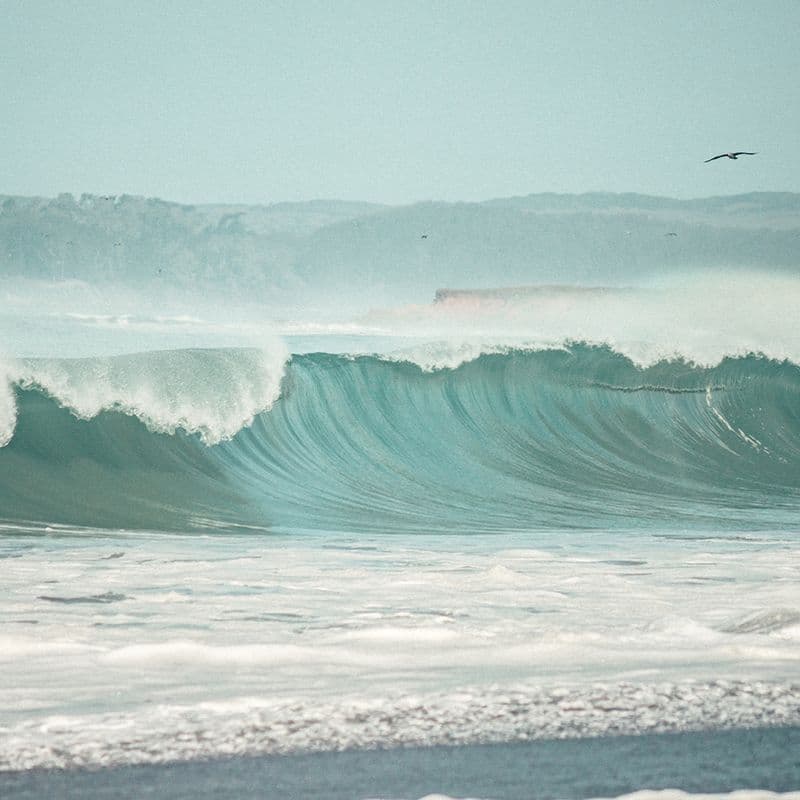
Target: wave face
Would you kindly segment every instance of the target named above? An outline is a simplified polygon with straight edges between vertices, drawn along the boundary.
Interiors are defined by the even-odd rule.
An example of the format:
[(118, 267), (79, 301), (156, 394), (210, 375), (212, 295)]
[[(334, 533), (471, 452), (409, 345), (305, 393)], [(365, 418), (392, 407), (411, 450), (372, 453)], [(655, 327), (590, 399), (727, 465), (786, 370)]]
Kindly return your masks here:
[[(678, 360), (642, 367), (606, 346), (575, 345), (558, 349), (488, 353), (452, 369), (426, 371), (413, 363), (374, 356), (351, 357), (321, 353), (295, 356), (286, 364), (273, 353), (268, 366), (250, 351), (195, 351), (189, 356), (155, 354), (104, 360), (32, 362), (11, 378), (15, 396), (0, 406), (3, 413), (16, 406), (16, 425), (4, 422), (8, 443), (0, 452), (0, 513), (6, 521), (124, 528), (201, 529), (235, 526), (381, 532), (499, 531), (551, 528), (760, 528), (784, 525), (797, 518), (800, 497), (800, 367), (759, 356), (727, 357), (714, 367), (700, 367)], [(210, 379), (188, 384), (164, 413), (159, 385), (144, 396), (140, 379), (119, 382), (121, 371), (140, 376), (149, 368), (174, 380), (189, 358), (188, 374), (218, 374), (217, 382), (201, 393)], [(226, 414), (208, 410), (212, 393)], [(81, 404), (89, 383), (96, 402)]]

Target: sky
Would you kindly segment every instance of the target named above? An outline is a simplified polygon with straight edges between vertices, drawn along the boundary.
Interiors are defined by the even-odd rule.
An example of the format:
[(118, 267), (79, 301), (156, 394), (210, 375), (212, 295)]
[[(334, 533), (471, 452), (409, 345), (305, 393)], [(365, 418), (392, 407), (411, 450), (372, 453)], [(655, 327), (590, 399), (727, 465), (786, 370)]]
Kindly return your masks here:
[[(541, 1), (356, 0), (272, 2), (268, 0), (0, 0), (0, 194), (55, 196), (60, 193), (136, 194), (189, 203), (265, 203), (331, 198), (401, 204), (432, 200), (467, 201), (542, 192), (635, 192), (684, 198), (761, 191), (800, 191), (800, 4), (799, 0)], [(703, 163), (706, 158), (730, 150), (757, 150), (757, 156)]]

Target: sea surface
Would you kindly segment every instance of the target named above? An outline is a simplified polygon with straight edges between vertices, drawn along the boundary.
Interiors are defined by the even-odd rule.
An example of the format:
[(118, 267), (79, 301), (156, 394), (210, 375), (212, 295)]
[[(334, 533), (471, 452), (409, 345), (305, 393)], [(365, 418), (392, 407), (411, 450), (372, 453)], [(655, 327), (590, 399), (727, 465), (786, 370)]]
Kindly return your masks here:
[[(6, 305), (0, 320), (0, 566), (0, 795), (122, 796), (139, 781), (174, 781), (162, 796), (188, 796), (262, 769), (311, 776), (289, 791), (239, 796), (419, 797), (432, 792), (462, 797), (595, 797), (665, 789), (715, 793), (800, 790), (797, 738), (800, 708), (800, 330), (786, 312), (798, 306), (795, 284), (748, 276), (711, 287), (591, 292), (551, 286), (514, 298), (474, 294), (336, 319), (226, 311), (226, 317), (84, 309), (71, 293), (62, 309), (33, 314), (30, 304)], [(560, 743), (552, 769), (528, 794), (530, 757), (547, 761)], [(624, 780), (605, 780), (626, 762), (636, 763)], [(700, 746), (720, 755), (692, 761)]]

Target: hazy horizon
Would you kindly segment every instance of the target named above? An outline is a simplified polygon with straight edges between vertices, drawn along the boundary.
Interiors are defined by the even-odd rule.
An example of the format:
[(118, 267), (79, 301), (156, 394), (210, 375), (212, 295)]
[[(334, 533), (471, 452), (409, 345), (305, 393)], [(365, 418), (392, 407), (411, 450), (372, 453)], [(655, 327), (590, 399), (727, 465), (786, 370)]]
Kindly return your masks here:
[(455, 198), (449, 199), (429, 199), (395, 203), (372, 201), (364, 198), (336, 196), (324, 197), (311, 197), (302, 200), (276, 199), (260, 202), (226, 201), (210, 199), (202, 202), (190, 202), (159, 195), (140, 194), (123, 190), (116, 193), (97, 193), (75, 189), (48, 195), (40, 194), (23, 194), (0, 191), (0, 197), (11, 197), (29, 200), (53, 201), (64, 195), (71, 195), (77, 203), (85, 196), (100, 199), (120, 199), (124, 197), (139, 200), (151, 200), (182, 206), (232, 206), (263, 206), (333, 204), (337, 203), (392, 208), (421, 205), (489, 204), (498, 201), (510, 201), (536, 197), (583, 198), (598, 197), (627, 197), (686, 203), (715, 200), (725, 200), (752, 195), (800, 195), (800, 191), (780, 190), (758, 190), (682, 197), (624, 190), (610, 191), (601, 189), (582, 192), (568, 192), (532, 191), (511, 195), (479, 197), (468, 199)]

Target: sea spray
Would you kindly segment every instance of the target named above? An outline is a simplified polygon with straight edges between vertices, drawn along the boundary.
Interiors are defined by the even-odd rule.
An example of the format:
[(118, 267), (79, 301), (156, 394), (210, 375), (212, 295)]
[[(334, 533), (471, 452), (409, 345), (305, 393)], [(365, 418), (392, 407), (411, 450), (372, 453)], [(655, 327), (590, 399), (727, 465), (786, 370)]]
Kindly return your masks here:
[(118, 411), (139, 418), (154, 432), (173, 433), (179, 429), (198, 436), (207, 444), (216, 444), (233, 436), (243, 427), (250, 424), (256, 415), (271, 407), (279, 394), (284, 365), (289, 355), (282, 343), (276, 340), (263, 349), (167, 351), (105, 358), (20, 360), (15, 367), (15, 383), (24, 389), (39, 389), (81, 419), (91, 419), (104, 411)]
[(12, 385), (11, 366), (0, 357), (0, 447), (7, 445), (13, 435), (16, 418), (16, 404), (14, 391)]
[(796, 324), (800, 279), (762, 272), (705, 271), (676, 277), (662, 276), (658, 285), (643, 287), (540, 285), (502, 289), (440, 290), (434, 303), (373, 310), (361, 318), (362, 324), (401, 336), (420, 338), (419, 346), (403, 349), (402, 356), (427, 368), (453, 367), (486, 352), (493, 352), (508, 346), (538, 349), (557, 347), (572, 340), (608, 345), (644, 367), (665, 359), (680, 358), (708, 367), (718, 363), (725, 357), (759, 352), (778, 360), (789, 359), (800, 364), (800, 329)]

